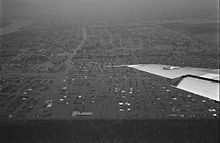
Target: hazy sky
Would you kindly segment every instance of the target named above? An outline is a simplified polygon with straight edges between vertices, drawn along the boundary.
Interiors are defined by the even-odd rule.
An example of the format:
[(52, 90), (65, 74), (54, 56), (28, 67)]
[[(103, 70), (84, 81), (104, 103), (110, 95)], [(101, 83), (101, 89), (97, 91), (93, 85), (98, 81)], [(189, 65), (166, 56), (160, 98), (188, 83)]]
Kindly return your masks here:
[(48, 17), (91, 17), (103, 17), (107, 18), (112, 16), (116, 17), (116, 16), (120, 17), (132, 15), (138, 15), (143, 16), (147, 18), (166, 16), (167, 17), (172, 17), (197, 16), (210, 16), (217, 17), (218, 9), (218, 0), (1, 0), (1, 14), (4, 18), (13, 17), (33, 18)]

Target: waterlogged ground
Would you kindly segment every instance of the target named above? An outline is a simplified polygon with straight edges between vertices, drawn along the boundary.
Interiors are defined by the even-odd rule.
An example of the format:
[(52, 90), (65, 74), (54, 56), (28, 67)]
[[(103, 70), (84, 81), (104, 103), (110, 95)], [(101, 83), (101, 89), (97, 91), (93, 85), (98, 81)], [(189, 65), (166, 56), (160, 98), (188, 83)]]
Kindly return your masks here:
[(0, 36), (11, 33), (19, 31), (20, 29), (29, 25), (33, 23), (32, 21), (9, 21), (11, 22), (3, 23), (1, 24), (0, 29)]
[(183, 23), (169, 23), (161, 24), (161, 25), (170, 29), (185, 33), (191, 34), (202, 40), (207, 40), (211, 42), (219, 43), (219, 22), (215, 22), (201, 23), (191, 22), (193, 23), (187, 23), (181, 22)]

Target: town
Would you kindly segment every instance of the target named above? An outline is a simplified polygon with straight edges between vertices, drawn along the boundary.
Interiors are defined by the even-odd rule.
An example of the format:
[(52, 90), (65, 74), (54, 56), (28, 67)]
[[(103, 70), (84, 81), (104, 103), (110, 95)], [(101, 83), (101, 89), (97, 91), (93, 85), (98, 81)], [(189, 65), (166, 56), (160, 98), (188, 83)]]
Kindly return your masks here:
[(0, 76), (1, 80), (0, 91), (0, 118), (3, 119), (205, 119), (219, 118), (219, 103), (215, 101), (184, 91), (176, 89), (170, 86), (170, 80), (150, 74), (125, 67), (115, 68), (109, 68), (108, 66), (128, 64), (161, 64), (209, 68), (219, 68), (218, 58), (217, 60), (219, 43), (203, 39), (190, 33), (177, 31), (157, 23), (137, 22), (122, 24), (108, 24), (98, 25), (77, 23), (53, 22), (37, 22), (29, 25), (16, 32), (1, 36), (1, 59)]

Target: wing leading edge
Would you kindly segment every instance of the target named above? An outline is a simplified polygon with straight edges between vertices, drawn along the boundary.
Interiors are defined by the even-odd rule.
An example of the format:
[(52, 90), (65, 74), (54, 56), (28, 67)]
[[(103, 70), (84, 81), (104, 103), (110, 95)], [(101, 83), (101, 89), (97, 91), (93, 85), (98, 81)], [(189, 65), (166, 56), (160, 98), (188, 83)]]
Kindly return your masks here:
[(181, 79), (175, 87), (198, 95), (218, 101), (219, 101), (219, 84), (220, 86), (219, 77), (219, 69), (212, 69), (200, 68), (182, 67), (166, 65), (150, 64), (141, 64), (137, 65), (130, 65), (112, 66), (109, 67), (113, 67), (124, 67), (123, 66), (136, 69), (142, 71), (147, 72), (153, 74), (171, 79), (181, 78), (179, 79)]

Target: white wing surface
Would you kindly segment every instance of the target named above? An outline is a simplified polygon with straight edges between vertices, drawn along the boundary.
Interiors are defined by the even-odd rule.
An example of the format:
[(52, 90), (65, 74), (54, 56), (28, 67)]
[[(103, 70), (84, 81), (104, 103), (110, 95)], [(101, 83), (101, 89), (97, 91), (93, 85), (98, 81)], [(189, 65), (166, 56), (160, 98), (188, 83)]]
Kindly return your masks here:
[[(142, 71), (157, 75), (171, 79), (175, 79), (178, 78), (180, 79), (178, 83), (175, 87), (189, 92), (203, 96), (214, 100), (219, 101), (219, 73), (219, 69), (211, 69), (201, 68), (181, 67), (168, 65), (150, 64), (141, 64), (137, 65), (120, 65), (136, 69)], [(111, 66), (114, 67), (121, 67), (119, 66)]]
[(183, 78), (181, 82), (179, 82), (179, 84), (175, 87), (189, 92), (196, 94), (209, 98), (214, 100), (219, 101), (219, 83), (206, 80), (198, 79), (199, 78), (185, 77), (187, 78)]

